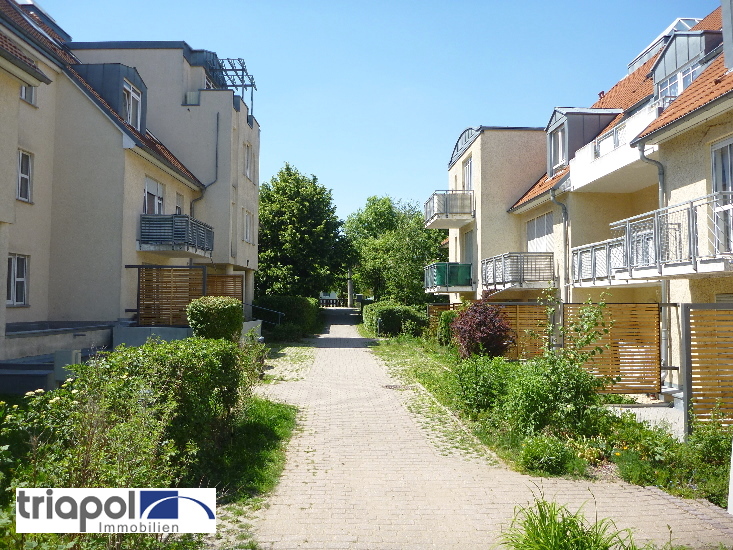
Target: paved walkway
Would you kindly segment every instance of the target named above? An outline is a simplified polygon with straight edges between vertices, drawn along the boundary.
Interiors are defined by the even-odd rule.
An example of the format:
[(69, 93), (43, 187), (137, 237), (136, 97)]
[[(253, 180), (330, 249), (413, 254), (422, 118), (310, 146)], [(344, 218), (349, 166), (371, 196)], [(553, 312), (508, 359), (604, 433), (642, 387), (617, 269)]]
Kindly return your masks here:
[(262, 391), (272, 398), (296, 405), (301, 409), (300, 426), (289, 445), (287, 464), (279, 485), (254, 523), (256, 539), (263, 549), (401, 549), (484, 549), (496, 545), (501, 529), (510, 523), (515, 506), (528, 503), (537, 492), (575, 509), (582, 505), (587, 517), (612, 517), (619, 528), (632, 528), (637, 542), (653, 540), (661, 544), (669, 541), (669, 524), (674, 542), (700, 548), (723, 544), (733, 547), (733, 520), (724, 511), (708, 504), (674, 498), (656, 489), (616, 483), (534, 478), (510, 471), (490, 459), (445, 452), (409, 407), (417, 392), (392, 387), (399, 384), (367, 347), (369, 341), (359, 337), (348, 309), (329, 311), (330, 328), (316, 340), (315, 359), (310, 369), (300, 373), (301, 379), (265, 386)]

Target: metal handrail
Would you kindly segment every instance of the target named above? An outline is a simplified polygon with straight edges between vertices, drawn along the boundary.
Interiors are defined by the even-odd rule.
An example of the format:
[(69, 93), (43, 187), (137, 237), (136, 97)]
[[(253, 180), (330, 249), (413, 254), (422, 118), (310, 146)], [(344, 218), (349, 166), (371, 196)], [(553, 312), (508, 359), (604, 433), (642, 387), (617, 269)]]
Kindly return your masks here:
[(447, 216), (451, 214), (464, 214), (473, 215), (474, 210), (472, 190), (438, 190), (432, 194), (430, 198), (425, 202), (424, 209), (425, 220), (428, 221), (437, 216)]
[(554, 279), (554, 254), (550, 252), (510, 252), (482, 260), (481, 267), (483, 286), (488, 287), (500, 284), (516, 283), (520, 285), (529, 282), (547, 282)]

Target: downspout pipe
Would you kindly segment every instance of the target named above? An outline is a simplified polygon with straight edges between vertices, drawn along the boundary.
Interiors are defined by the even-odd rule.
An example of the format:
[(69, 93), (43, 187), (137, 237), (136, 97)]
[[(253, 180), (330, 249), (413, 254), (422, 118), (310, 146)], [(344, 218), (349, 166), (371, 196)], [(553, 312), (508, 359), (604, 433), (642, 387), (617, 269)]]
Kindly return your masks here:
[(563, 226), (563, 273), (564, 283), (561, 287), (561, 294), (560, 298), (563, 303), (567, 302), (568, 298), (567, 294), (570, 282), (569, 279), (569, 246), (568, 248), (569, 233), (568, 229), (569, 219), (567, 206), (565, 203), (561, 202), (556, 199), (556, 189), (552, 188), (550, 190), (550, 201), (560, 207), (562, 212)]
[[(661, 313), (661, 325), (660, 346), (661, 364), (663, 368), (669, 366), (670, 346), (670, 312), (668, 307), (663, 307)], [(664, 167), (661, 162), (648, 158), (645, 154), (645, 142), (641, 141), (636, 144), (641, 160), (657, 167), (658, 175), (658, 202), (660, 210), (666, 206), (666, 199), (665, 172)], [(669, 280), (663, 279), (661, 283), (661, 303), (669, 303)], [(658, 248), (662, 243), (655, 243)]]
[(190, 206), (190, 214), (193, 219), (195, 216), (195, 203), (203, 199), (205, 192), (211, 185), (215, 184), (218, 180), (219, 151), (219, 141), (220, 113), (217, 111), (216, 116), (215, 150), (215, 173), (213, 181), (205, 185), (201, 192), (200, 196), (192, 200)]

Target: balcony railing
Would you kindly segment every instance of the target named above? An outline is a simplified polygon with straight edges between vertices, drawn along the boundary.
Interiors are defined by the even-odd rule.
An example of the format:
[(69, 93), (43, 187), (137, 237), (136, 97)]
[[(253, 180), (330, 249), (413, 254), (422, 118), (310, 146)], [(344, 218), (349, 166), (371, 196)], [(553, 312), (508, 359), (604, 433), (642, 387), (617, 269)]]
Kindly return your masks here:
[(446, 291), (471, 290), (473, 282), (472, 279), (472, 264), (452, 262), (441, 262), (432, 264), (424, 268), (424, 286), (427, 292), (431, 292), (431, 289), (438, 289)]
[(474, 210), (473, 191), (469, 190), (448, 190), (444, 191), (437, 191), (426, 201), (424, 209), (426, 226), (434, 228), (458, 228), (470, 222), (474, 216)]
[(622, 237), (578, 247), (572, 249), (572, 264), (573, 282), (577, 283), (591, 281), (612, 279), (614, 271), (625, 268), (624, 242)]
[(141, 250), (152, 250), (163, 251), (167, 250), (182, 251), (192, 251), (196, 253), (210, 256), (213, 250), (214, 238), (214, 232), (211, 226), (187, 215), (176, 214), (172, 215), (159, 215), (143, 214), (140, 218), (140, 237), (139, 241)]
[(555, 276), (554, 263), (554, 255), (550, 252), (511, 252), (483, 260), (481, 264), (483, 287), (504, 287), (518, 286), (545, 287), (549, 281), (554, 281)]
[(623, 244), (623, 262), (620, 267), (629, 271), (625, 276), (634, 277), (634, 270), (642, 270), (637, 276), (648, 276), (653, 269), (660, 276), (690, 273), (698, 270), (702, 263), (717, 259), (733, 259), (733, 192), (718, 192), (713, 194), (615, 222), (611, 224), (611, 231), (619, 234)]

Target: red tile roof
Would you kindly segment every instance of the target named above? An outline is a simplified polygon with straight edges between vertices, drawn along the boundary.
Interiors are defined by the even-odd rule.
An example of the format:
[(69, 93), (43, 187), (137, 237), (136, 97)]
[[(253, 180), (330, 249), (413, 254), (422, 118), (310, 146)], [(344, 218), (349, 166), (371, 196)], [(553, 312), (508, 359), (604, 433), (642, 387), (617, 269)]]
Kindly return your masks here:
[(565, 167), (551, 177), (546, 174), (541, 177), (510, 209), (511, 210), (520, 206), (548, 191), (565, 176), (569, 173), (569, 167)]
[(722, 14), (721, 7), (718, 7), (712, 12), (698, 23), (690, 29), (694, 31), (701, 30), (722, 30)]
[(636, 70), (622, 79), (616, 84), (597, 101), (591, 106), (593, 108), (628, 109), (640, 101), (654, 92), (653, 79), (649, 75), (653, 65), (657, 59), (658, 54), (648, 60)]
[(667, 109), (644, 130), (635, 140), (646, 137), (653, 133), (662, 129), (701, 108), (724, 95), (733, 91), (733, 72), (728, 73), (724, 63), (724, 55), (719, 55), (670, 105)]
[(33, 59), (24, 54), (15, 41), (0, 33), (0, 47), (18, 60), (36, 70), (38, 69)]
[(70, 64), (78, 63), (78, 61), (60, 42), (56, 42), (40, 31), (26, 19), (27, 15), (16, 3), (11, 0), (0, 0), (0, 13), (23, 31), (29, 37), (54, 54), (64, 62)]

